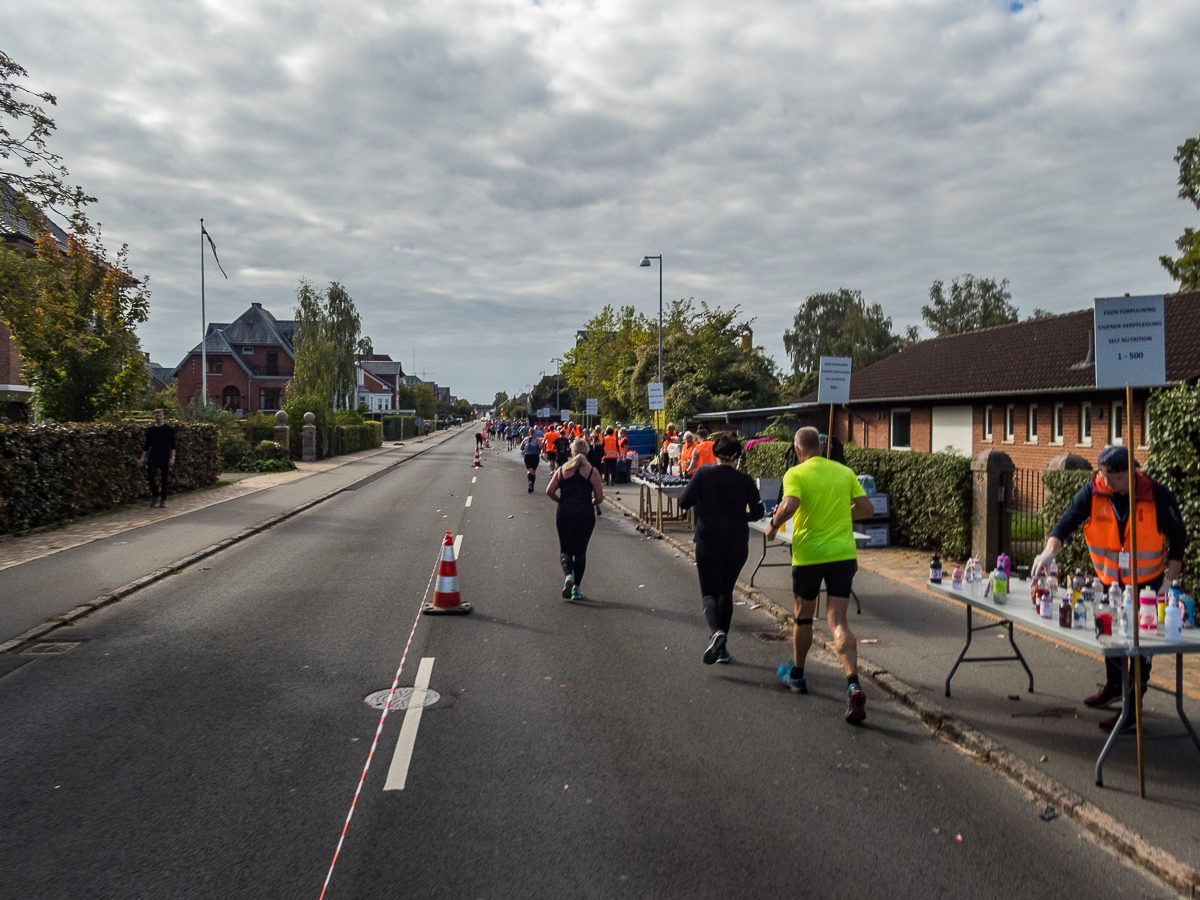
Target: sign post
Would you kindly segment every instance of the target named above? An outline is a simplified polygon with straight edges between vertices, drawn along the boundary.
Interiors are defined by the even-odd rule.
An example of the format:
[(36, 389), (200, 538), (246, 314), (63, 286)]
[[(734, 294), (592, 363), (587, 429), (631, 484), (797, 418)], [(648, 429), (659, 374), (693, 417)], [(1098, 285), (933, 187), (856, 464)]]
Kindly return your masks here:
[[(1126, 425), (1124, 442), (1127, 449), (1129, 502), (1129, 559), (1133, 597), (1133, 609), (1140, 612), (1138, 572), (1136, 497), (1136, 474), (1133, 449), (1133, 387), (1160, 386), (1166, 384), (1166, 368), (1164, 310), (1164, 295), (1134, 297), (1100, 298), (1095, 299), (1094, 325), (1095, 331), (1095, 371), (1097, 388), (1125, 388)], [(1135, 653), (1133, 659), (1134, 673), (1132, 691), (1134, 696), (1139, 788), (1140, 797), (1145, 799), (1141, 681), (1140, 631), (1140, 623), (1134, 619), (1132, 630)]]
[(570, 409), (564, 409), (560, 411), (561, 421), (565, 422), (569, 421), (570, 415)]
[(586, 401), (586, 415), (589, 417), (588, 424), (589, 429), (591, 426), (591, 417), (598, 415), (598, 400), (595, 398), (588, 398)]
[(850, 391), (852, 359), (847, 357), (835, 357), (821, 356), (820, 361), (818, 403), (830, 403), (829, 424), (826, 443), (826, 455), (828, 459), (831, 455), (833, 439), (834, 409), (837, 403), (849, 403)]

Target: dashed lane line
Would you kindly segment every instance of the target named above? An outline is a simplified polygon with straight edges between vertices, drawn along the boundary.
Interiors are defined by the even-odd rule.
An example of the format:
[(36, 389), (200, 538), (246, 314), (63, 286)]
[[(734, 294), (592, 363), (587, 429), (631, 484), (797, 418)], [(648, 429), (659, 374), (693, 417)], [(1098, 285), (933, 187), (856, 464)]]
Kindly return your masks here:
[(471, 495), (468, 495), (468, 496), (465, 503), (465, 508), (467, 508), (471, 507), (472, 503), (472, 499), (473, 499)]
[(430, 681), (434, 658), (421, 658), (411, 698), (401, 728), (400, 734), (388, 772), (383, 791), (404, 790), (418, 729)]

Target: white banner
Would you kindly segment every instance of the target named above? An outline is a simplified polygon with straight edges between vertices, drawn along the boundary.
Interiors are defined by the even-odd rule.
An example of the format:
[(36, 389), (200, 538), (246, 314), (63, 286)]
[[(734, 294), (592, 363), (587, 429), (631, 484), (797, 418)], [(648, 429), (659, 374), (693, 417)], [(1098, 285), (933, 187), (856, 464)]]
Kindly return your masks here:
[(591, 415), (598, 415), (598, 400), (595, 398), (588, 398), (586, 401), (586, 414)]
[(819, 383), (818, 392), (818, 403), (828, 403), (833, 404), (848, 403), (850, 398), (851, 367), (852, 363), (851, 358), (821, 356), (820, 361)]
[(1166, 383), (1165, 358), (1164, 295), (1134, 297), (1100, 298), (1095, 299), (1095, 375), (1097, 388), (1104, 388), (1160, 386)]
[(650, 383), (648, 386), (649, 408), (652, 411), (665, 409), (665, 404), (663, 386), (661, 383)]

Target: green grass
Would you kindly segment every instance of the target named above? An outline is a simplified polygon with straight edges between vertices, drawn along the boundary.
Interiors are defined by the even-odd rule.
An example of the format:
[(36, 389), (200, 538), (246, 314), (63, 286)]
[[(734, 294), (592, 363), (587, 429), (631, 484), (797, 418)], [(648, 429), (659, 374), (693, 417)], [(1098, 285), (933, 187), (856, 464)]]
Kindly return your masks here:
[(1011, 519), (1012, 537), (1013, 541), (1040, 541), (1044, 539), (1044, 527), (1041, 513), (1011, 513)]

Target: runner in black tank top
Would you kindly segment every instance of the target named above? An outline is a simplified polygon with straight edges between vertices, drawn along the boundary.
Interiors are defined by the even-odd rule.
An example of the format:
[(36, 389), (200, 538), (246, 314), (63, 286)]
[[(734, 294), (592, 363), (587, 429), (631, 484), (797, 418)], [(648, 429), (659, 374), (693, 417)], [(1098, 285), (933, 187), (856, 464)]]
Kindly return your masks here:
[(586, 565), (586, 550), (595, 526), (596, 509), (603, 500), (603, 490), (598, 471), (586, 461), (588, 445), (584, 439), (576, 439), (572, 445), (572, 458), (557, 470), (546, 490), (547, 496), (558, 503), (556, 522), (560, 546), (560, 559), (565, 577), (562, 595), (564, 599), (582, 599), (580, 585)]

